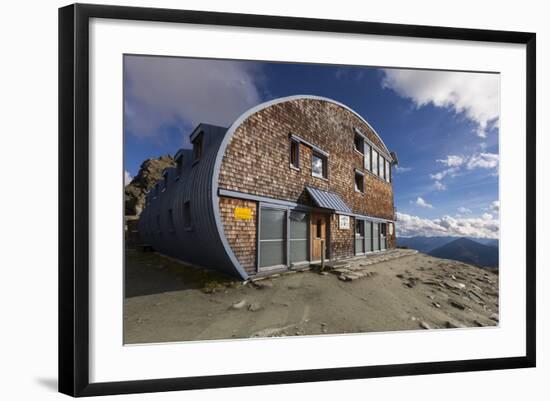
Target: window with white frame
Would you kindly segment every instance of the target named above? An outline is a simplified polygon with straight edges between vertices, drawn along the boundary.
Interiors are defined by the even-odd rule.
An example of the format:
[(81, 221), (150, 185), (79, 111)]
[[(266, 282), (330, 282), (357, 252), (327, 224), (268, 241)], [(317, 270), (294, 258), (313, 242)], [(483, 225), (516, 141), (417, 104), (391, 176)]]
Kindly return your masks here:
[(364, 148), (364, 166), (365, 170), (371, 171), (371, 147), (370, 145), (365, 143)]
[(387, 159), (385, 162), (385, 178), (387, 182), (390, 182), (390, 176), (391, 178), (390, 172), (391, 166), (390, 168), (390, 163)]
[(372, 152), (372, 170), (373, 174), (378, 175), (378, 167), (379, 155), (377, 151), (373, 149)]

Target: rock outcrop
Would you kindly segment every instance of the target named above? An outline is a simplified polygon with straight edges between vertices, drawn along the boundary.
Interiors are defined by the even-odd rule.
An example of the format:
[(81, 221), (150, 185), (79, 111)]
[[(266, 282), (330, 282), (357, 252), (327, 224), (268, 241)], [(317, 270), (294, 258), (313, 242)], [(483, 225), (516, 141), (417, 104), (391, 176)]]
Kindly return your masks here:
[(150, 190), (161, 177), (164, 169), (175, 166), (175, 162), (172, 156), (166, 155), (155, 159), (155, 158), (145, 160), (142, 164), (138, 173), (125, 188), (125, 214), (128, 216), (139, 216), (144, 208), (145, 204), (145, 196), (148, 190)]

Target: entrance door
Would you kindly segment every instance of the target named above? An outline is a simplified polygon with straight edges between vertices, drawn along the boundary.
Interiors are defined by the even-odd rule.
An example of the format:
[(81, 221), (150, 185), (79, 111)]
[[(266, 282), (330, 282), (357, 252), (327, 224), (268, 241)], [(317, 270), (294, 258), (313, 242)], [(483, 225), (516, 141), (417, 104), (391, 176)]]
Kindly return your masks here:
[(327, 237), (327, 215), (318, 213), (311, 213), (310, 221), (311, 227), (310, 233), (311, 239), (311, 260), (316, 261), (321, 260), (321, 256), (323, 251), (323, 246), (325, 250), (325, 260), (327, 255), (326, 248), (328, 248)]

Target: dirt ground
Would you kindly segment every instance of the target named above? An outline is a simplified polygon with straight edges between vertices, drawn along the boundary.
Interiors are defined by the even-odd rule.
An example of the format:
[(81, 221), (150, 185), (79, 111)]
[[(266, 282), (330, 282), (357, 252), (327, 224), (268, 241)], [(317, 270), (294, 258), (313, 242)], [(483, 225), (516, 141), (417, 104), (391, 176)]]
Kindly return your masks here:
[(420, 253), (368, 266), (368, 274), (357, 280), (343, 281), (335, 274), (315, 271), (293, 272), (255, 282), (242, 283), (215, 273), (198, 270), (152, 252), (145, 252), (129, 249), (126, 256), (124, 316), (124, 339), (126, 344), (179, 341), (364, 332), (494, 326), (498, 324), (498, 275), (480, 268), (453, 261), (438, 259)]

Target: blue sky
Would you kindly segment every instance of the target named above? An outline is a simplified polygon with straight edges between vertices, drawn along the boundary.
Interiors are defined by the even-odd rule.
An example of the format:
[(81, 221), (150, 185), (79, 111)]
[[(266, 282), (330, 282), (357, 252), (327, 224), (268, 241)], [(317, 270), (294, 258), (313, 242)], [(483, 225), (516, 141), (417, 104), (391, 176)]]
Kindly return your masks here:
[(378, 132), (390, 150), (396, 151), (400, 164), (394, 175), (395, 204), (398, 214), (398, 235), (444, 235), (498, 238), (499, 92), (499, 74), (379, 68), (356, 66), (341, 66), (157, 57), (126, 56), (124, 69), (125, 135), (125, 173), (134, 177), (144, 159), (174, 153), (181, 147), (189, 147), (188, 136), (196, 124), (203, 122), (227, 126), (243, 112), (261, 102), (280, 97), (301, 94), (324, 96), (346, 104), (365, 118)]

